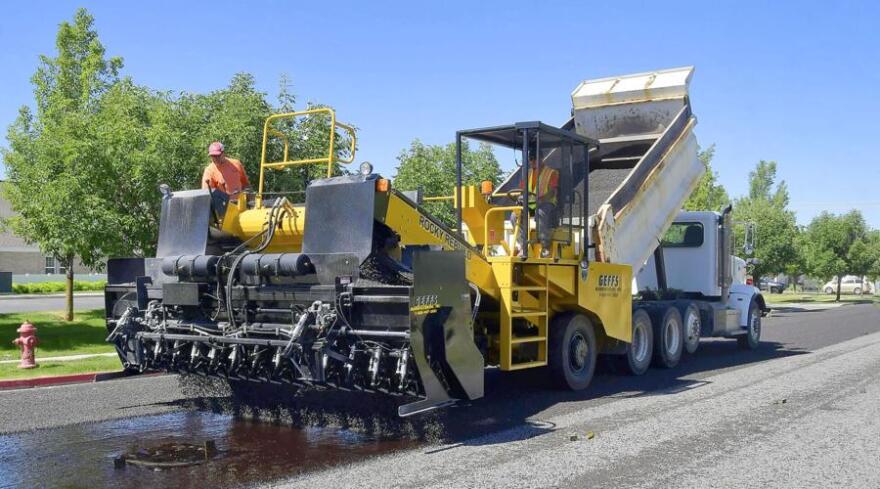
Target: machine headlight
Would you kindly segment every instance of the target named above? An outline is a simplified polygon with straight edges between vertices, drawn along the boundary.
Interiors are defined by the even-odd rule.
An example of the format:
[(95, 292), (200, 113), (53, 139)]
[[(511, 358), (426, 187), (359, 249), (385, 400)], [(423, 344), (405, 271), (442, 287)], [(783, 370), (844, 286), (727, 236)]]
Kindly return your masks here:
[(366, 161), (364, 161), (360, 166), (360, 173), (363, 175), (368, 175), (372, 174), (373, 170), (373, 166), (370, 162)]

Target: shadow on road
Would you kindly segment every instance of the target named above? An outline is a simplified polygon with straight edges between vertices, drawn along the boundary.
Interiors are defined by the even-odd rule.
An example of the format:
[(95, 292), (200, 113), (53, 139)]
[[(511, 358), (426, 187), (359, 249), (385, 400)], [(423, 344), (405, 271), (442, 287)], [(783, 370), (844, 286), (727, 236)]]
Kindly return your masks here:
[[(476, 437), (522, 425), (531, 417), (557, 404), (595, 401), (633, 397), (666, 395), (700, 387), (709, 383), (702, 380), (685, 378), (701, 372), (740, 367), (767, 360), (808, 353), (807, 351), (785, 348), (781, 343), (765, 342), (755, 351), (746, 351), (739, 349), (735, 341), (727, 340), (703, 341), (695, 355), (685, 355), (679, 365), (673, 369), (652, 368), (646, 375), (637, 377), (618, 373), (600, 358), (597, 374), (589, 389), (577, 392), (556, 390), (548, 386), (547, 373), (541, 369), (503, 374), (497, 371), (488, 371), (486, 397), (476, 401), (466, 408), (451, 409), (447, 418), (447, 440), (455, 442), (474, 443)], [(495, 443), (492, 437), (482, 437), (479, 444)]]

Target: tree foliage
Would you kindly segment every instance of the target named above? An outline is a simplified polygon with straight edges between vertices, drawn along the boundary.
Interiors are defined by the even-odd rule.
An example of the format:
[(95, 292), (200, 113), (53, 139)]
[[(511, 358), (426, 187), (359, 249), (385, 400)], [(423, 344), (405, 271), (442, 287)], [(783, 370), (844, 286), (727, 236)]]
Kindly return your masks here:
[(840, 300), (840, 282), (843, 276), (849, 274), (861, 276), (870, 275), (877, 264), (877, 252), (860, 211), (853, 210), (846, 214), (836, 215), (824, 212), (812, 220), (805, 232), (805, 259), (811, 274), (817, 277), (826, 278), (836, 277), (838, 281), (837, 300)]
[(53, 57), (41, 56), (39, 65), (32, 79), (34, 91), (36, 114), (24, 106), (8, 131), (9, 148), (3, 154), (9, 185), (4, 186), (5, 196), (18, 214), (5, 223), (28, 242), (38, 243), (43, 254), (58, 257), (67, 269), (68, 294), (67, 317), (72, 320), (72, 266), (77, 256), (85, 266), (95, 266), (110, 250), (107, 245), (113, 241), (112, 228), (106, 226), (115, 217), (102, 205), (99, 197), (89, 190), (89, 174), (95, 159), (103, 150), (95, 144), (93, 119), (99, 108), (101, 99), (118, 80), (118, 72), (122, 65), (121, 58), (107, 58), (93, 26), (93, 18), (83, 9), (79, 9), (72, 23), (61, 22), (56, 38), (57, 54)]
[[(757, 260), (753, 267), (753, 275), (758, 281), (762, 275), (784, 273), (786, 269), (797, 257), (796, 238), (798, 231), (794, 213), (787, 208), (789, 199), (785, 181), (780, 181), (777, 185), (777, 167), (776, 162), (762, 160), (749, 175), (749, 195), (736, 200), (734, 204), (734, 221), (744, 223), (752, 222), (756, 225), (755, 247), (754, 256)], [(743, 242), (742, 229), (737, 229), (737, 242)]]
[(870, 266), (866, 274), (871, 280), (880, 280), (880, 230), (871, 230), (868, 234), (866, 241), (868, 245), (868, 254), (870, 257)]
[(715, 144), (703, 150), (699, 151), (699, 158), (706, 170), (696, 187), (683, 206), (684, 210), (698, 211), (703, 210), (720, 211), (730, 203), (730, 199), (726, 190), (718, 181), (718, 174), (712, 169), (711, 162), (714, 156), (715, 150)]
[[(9, 181), (3, 190), (17, 215), (6, 222), (16, 234), (39, 246), (43, 254), (59, 257), (68, 267), (77, 256), (85, 266), (99, 270), (107, 256), (150, 256), (155, 253), (160, 205), (159, 185), (165, 183), (173, 189), (199, 188), (203, 168), (210, 162), (205, 149), (215, 139), (223, 142), (229, 155), (241, 160), (256, 187), (262, 146), (263, 123), (272, 112), (294, 110), (295, 99), (285, 78), (276, 108), (267, 99), (266, 94), (256, 90), (253, 75), (237, 73), (226, 87), (206, 94), (161, 92), (136, 84), (132, 79), (120, 77), (122, 58), (108, 58), (96, 32), (92, 15), (80, 8), (71, 23), (63, 22), (58, 29), (55, 56), (42, 56), (33, 78), (35, 113), (25, 105), (8, 131), (9, 149), (2, 153)], [(329, 118), (317, 115), (278, 127), (291, 141), (290, 159), (309, 158), (318, 151), (326, 155), (329, 139)], [(327, 170), (302, 167), (269, 172), (267, 188), (277, 190), (303, 190), (306, 172), (325, 175)], [(336, 157), (347, 156), (348, 137), (337, 132)], [(268, 145), (269, 159), (281, 160), (282, 147), (276, 137)]]
[[(426, 145), (417, 139), (411, 143), (410, 147), (402, 151), (397, 158), (399, 163), (394, 178), (394, 186), (401, 190), (421, 190), (423, 196), (450, 196), (454, 194), (456, 174), (456, 162), (455, 143), (444, 145)], [(464, 185), (474, 185), (486, 179), (496, 184), (501, 180), (502, 171), (490, 145), (481, 142), (476, 150), (472, 150), (467, 142), (462, 142), (462, 180)], [(454, 225), (455, 219), (452, 206), (448, 200), (444, 202), (426, 202), (425, 207), (448, 225)]]

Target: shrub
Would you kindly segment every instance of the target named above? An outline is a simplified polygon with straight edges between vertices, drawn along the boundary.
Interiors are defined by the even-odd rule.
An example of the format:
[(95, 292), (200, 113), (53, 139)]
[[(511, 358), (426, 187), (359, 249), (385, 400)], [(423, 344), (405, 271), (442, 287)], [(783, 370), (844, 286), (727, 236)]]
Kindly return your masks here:
[[(67, 289), (65, 282), (60, 281), (58, 282), (40, 282), (17, 284), (13, 284), (13, 292), (17, 294), (37, 294), (58, 293), (63, 292)], [(73, 289), (76, 291), (102, 291), (107, 281), (75, 281)]]

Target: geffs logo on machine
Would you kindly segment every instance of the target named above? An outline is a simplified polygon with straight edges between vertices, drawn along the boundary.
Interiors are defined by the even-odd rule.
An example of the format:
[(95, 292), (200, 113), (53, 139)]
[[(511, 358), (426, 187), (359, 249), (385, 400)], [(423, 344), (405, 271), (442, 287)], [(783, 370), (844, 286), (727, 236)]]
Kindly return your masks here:
[(600, 297), (617, 297), (621, 292), (621, 279), (620, 275), (614, 274), (600, 274), (597, 278), (597, 284), (595, 289)]
[(423, 315), (435, 312), (439, 309), (440, 306), (437, 295), (432, 294), (430, 295), (415, 296), (413, 299), (413, 304), (410, 310), (413, 315)]

